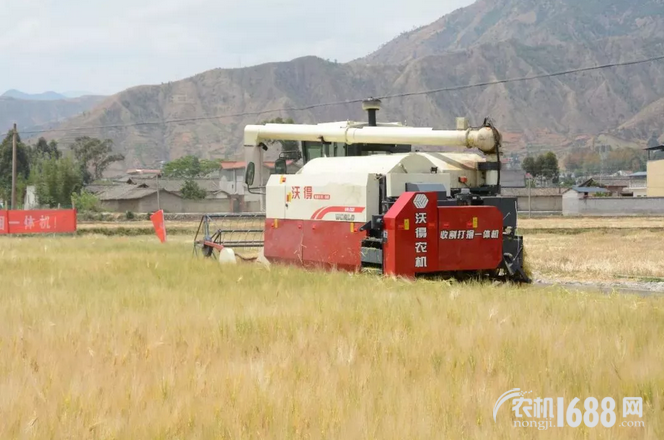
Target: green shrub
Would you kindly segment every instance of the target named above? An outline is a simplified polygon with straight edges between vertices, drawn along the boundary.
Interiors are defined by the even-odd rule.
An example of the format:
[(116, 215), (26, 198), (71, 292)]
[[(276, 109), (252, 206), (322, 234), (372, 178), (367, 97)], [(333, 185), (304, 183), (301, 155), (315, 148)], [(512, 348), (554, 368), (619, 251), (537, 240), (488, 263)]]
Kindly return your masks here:
[(102, 209), (100, 200), (92, 193), (85, 190), (81, 190), (80, 194), (74, 193), (71, 196), (72, 206), (80, 212), (100, 212)]

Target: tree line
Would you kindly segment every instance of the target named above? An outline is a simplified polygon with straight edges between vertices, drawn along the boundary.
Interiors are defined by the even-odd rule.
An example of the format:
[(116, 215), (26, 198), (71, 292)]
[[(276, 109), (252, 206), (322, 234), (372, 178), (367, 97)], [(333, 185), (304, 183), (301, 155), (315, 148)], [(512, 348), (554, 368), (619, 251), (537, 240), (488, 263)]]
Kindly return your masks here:
[(526, 157), (522, 163), (523, 170), (530, 174), (534, 179), (542, 179), (550, 181), (555, 184), (559, 183), (560, 170), (557, 156), (552, 152), (548, 152), (537, 157), (532, 157), (530, 156)]
[[(85, 186), (103, 177), (104, 173), (112, 163), (124, 160), (124, 155), (113, 153), (113, 142), (109, 139), (103, 140), (85, 136), (79, 137), (63, 152), (55, 140), (48, 141), (41, 136), (33, 145), (26, 145), (17, 134), (17, 204), (24, 205), (27, 186), (34, 185), (40, 205), (52, 207), (74, 205), (78, 202), (93, 203), (93, 197), (84, 191)], [(161, 170), (161, 175), (166, 178), (185, 179), (181, 189), (182, 197), (190, 199), (200, 199), (206, 197), (206, 192), (196, 184), (193, 179), (207, 175), (219, 169), (220, 161), (200, 159), (191, 154), (166, 163)], [(12, 174), (12, 151), (13, 131), (10, 129), (0, 145), (0, 200), (7, 202), (11, 199)], [(283, 151), (297, 150), (298, 144), (294, 141), (281, 142)], [(294, 123), (293, 119), (278, 117), (261, 123)]]
[[(61, 151), (57, 142), (53, 140), (49, 142), (41, 136), (34, 145), (26, 145), (17, 134), (17, 204), (24, 205), (27, 186), (34, 185), (40, 205), (52, 207), (63, 206), (71, 206), (76, 199), (81, 200), (83, 187), (96, 180), (102, 178), (103, 174), (112, 163), (124, 160), (123, 154), (113, 154), (113, 144), (111, 140), (103, 140), (85, 136), (76, 138), (65, 152)], [(12, 177), (13, 131), (10, 130), (0, 145), (0, 199), (9, 201), (11, 197)]]
[(555, 153), (550, 151), (536, 156), (528, 156), (521, 162), (521, 168), (528, 173), (537, 181), (543, 181), (555, 184), (567, 184), (573, 181), (568, 177), (573, 174), (587, 176), (603, 173), (612, 174), (622, 170), (634, 172), (645, 171), (647, 163), (647, 152), (638, 149), (622, 147), (616, 148), (606, 145), (601, 145), (594, 149), (584, 148), (577, 148), (570, 151), (564, 158), (562, 162), (567, 176), (562, 183), (560, 180), (561, 172), (559, 160)]
[[(647, 163), (647, 154), (645, 151), (632, 148), (613, 148), (607, 145), (602, 145), (595, 149), (584, 149), (580, 148), (572, 150), (565, 158), (565, 167), (567, 171), (574, 173), (587, 175), (603, 173), (610, 174), (622, 170), (626, 170), (634, 172), (641, 171), (645, 171)], [(604, 159), (602, 159), (602, 153), (604, 153)]]
[(213, 172), (218, 171), (220, 166), (220, 161), (216, 160), (200, 159), (193, 155), (187, 155), (169, 162), (165, 164), (161, 173), (163, 177), (167, 178), (184, 179), (184, 182), (180, 190), (180, 194), (184, 199), (197, 200), (203, 199), (207, 196), (207, 192), (196, 183), (193, 179), (206, 176)]

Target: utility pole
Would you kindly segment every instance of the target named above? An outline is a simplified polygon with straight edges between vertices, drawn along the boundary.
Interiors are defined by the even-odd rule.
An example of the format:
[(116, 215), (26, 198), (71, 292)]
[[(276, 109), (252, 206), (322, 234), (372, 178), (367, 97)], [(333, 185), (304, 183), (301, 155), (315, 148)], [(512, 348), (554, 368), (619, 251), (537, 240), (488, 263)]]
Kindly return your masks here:
[(12, 180), (11, 203), (11, 208), (12, 210), (16, 209), (16, 185), (17, 163), (17, 126), (14, 122), (13, 129), (12, 156)]
[(528, 194), (529, 214), (529, 218), (532, 218), (532, 207), (531, 203), (532, 183), (532, 178), (530, 179), (528, 179)]
[(160, 207), (160, 192), (159, 179), (161, 175), (161, 171), (160, 170), (156, 177), (157, 185), (157, 198), (158, 212), (161, 208)]
[(164, 165), (164, 161), (159, 161), (158, 163), (159, 169), (156, 176), (157, 188), (157, 199), (158, 211), (161, 210), (160, 203), (160, 187), (159, 180), (161, 176), (162, 178), (162, 173)]
[(604, 157), (605, 159), (604, 150), (604, 145), (600, 145), (599, 147), (600, 161), (600, 185), (602, 184), (604, 169)]

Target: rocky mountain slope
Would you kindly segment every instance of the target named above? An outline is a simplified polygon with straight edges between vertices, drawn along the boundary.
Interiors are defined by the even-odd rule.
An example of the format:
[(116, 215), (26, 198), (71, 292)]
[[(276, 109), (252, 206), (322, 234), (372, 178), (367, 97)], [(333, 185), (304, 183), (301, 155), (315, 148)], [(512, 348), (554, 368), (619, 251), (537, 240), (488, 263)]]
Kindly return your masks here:
[[(204, 158), (232, 157), (241, 149), (243, 125), (256, 123), (279, 116), (291, 116), (299, 122), (313, 122), (319, 120), (344, 119), (354, 116), (364, 118), (360, 106), (333, 106), (306, 112), (288, 113), (279, 109), (304, 106), (313, 103), (368, 96), (387, 90), (403, 69), (358, 67), (332, 63), (313, 57), (305, 57), (288, 62), (273, 63), (240, 69), (218, 69), (202, 73), (191, 78), (158, 86), (143, 86), (130, 89), (106, 99), (93, 110), (57, 126), (60, 130), (77, 127), (133, 124), (137, 122), (163, 121), (201, 118), (195, 121), (175, 123), (138, 125), (125, 128), (95, 129), (63, 133), (55, 132), (44, 134), (48, 138), (59, 138), (62, 145), (72, 142), (77, 136), (85, 135), (112, 139), (126, 157), (125, 166), (154, 166), (157, 161), (174, 159), (187, 154), (194, 154)], [(217, 118), (213, 116), (258, 112), (271, 109), (276, 110), (265, 114)]]
[(609, 38), (629, 37), (641, 39), (664, 38), (664, 1), (656, 0), (479, 0), (473, 4), (447, 15), (432, 23), (401, 35), (358, 62), (374, 64), (401, 64), (424, 56), (435, 55), (480, 45), (512, 40), (531, 46), (570, 44), (593, 44), (598, 40)]
[[(171, 160), (191, 152), (205, 158), (233, 157), (241, 148), (243, 126), (278, 116), (291, 117), (300, 123), (364, 118), (359, 104), (324, 107), (300, 112), (279, 111), (283, 109), (327, 102), (471, 84), (498, 79), (535, 75), (618, 61), (630, 61), (664, 54), (663, 0), (628, 2), (624, 0), (507, 0), (481, 1), (455, 12), (432, 24), (399, 37), (364, 59), (345, 64), (331, 63), (312, 57), (239, 69), (218, 69), (165, 85), (136, 87), (112, 96), (90, 111), (61, 124), (59, 128), (89, 127), (130, 124), (126, 127), (46, 134), (65, 143), (82, 134), (113, 139), (127, 159), (124, 167), (151, 166), (160, 160)], [(505, 134), (506, 148), (515, 153), (551, 148), (563, 153), (572, 145), (582, 145), (600, 132), (640, 146), (659, 127), (657, 102), (664, 97), (664, 61), (529, 81), (385, 101), (379, 118), (435, 127), (453, 127), (455, 116), (468, 116), (476, 125), (489, 115)], [(193, 118), (203, 119), (187, 122), (147, 125), (141, 123)], [(276, 111), (262, 115), (243, 115), (268, 109)], [(221, 118), (217, 115), (237, 115)]]

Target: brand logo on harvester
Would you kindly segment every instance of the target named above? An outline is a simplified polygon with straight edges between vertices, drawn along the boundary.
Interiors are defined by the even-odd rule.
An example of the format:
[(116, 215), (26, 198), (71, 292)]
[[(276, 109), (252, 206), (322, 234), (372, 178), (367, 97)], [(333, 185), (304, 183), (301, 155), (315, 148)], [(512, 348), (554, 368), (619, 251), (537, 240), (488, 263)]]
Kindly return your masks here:
[[(511, 400), (514, 417), (514, 427), (528, 427), (546, 430), (550, 428), (567, 426), (578, 427), (583, 423), (586, 427), (593, 428), (600, 424), (607, 428), (613, 427), (617, 422), (616, 401), (611, 397), (605, 397), (600, 401), (594, 397), (587, 397), (582, 404), (584, 411), (576, 407), (582, 400), (574, 397), (566, 407), (564, 398), (526, 398), (532, 391), (526, 392), (516, 388), (508, 391), (499, 397), (494, 406), (493, 411), (494, 423), (496, 420), (498, 411), (506, 401)], [(623, 401), (623, 420), (629, 416), (643, 418), (643, 399), (639, 397), (625, 397)], [(645, 423), (640, 420), (624, 420), (617, 426), (622, 427), (645, 427)]]
[(417, 194), (413, 200), (414, 206), (418, 209), (423, 209), (427, 206), (429, 201), (428, 197), (424, 194)]

